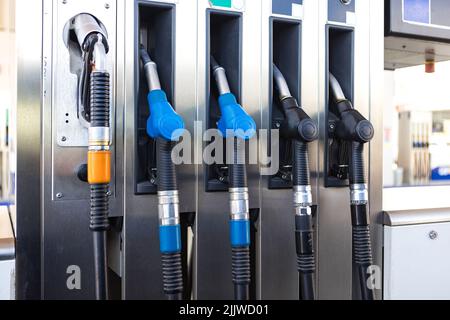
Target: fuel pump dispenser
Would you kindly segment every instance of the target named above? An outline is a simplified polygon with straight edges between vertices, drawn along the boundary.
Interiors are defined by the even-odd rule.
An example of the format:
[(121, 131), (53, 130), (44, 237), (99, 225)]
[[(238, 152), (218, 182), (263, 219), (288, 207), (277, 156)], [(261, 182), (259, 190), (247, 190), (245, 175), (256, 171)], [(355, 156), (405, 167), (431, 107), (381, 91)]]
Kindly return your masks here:
[(148, 101), (150, 109), (150, 116), (147, 122), (147, 132), (150, 137), (157, 140), (157, 171), (158, 201), (160, 249), (162, 256), (162, 264), (164, 291), (168, 300), (183, 300), (183, 283), (181, 229), (179, 206), (179, 197), (175, 165), (172, 160), (173, 143), (179, 139), (184, 129), (184, 121), (175, 111), (168, 101), (167, 97), (161, 86), (156, 63), (152, 61), (145, 48), (141, 46), (140, 53), (145, 75), (149, 88)]
[(369, 288), (368, 280), (369, 276), (369, 269), (373, 264), (371, 243), (370, 222), (368, 207), (369, 197), (368, 188), (366, 182), (364, 163), (364, 144), (369, 143), (374, 137), (374, 126), (358, 112), (344, 94), (339, 82), (334, 75), (330, 73), (330, 101), (334, 101), (330, 106), (330, 110), (337, 118), (334, 133), (334, 139), (333, 143), (339, 150), (340, 157), (337, 159), (341, 168), (348, 167), (348, 173), (343, 170), (341, 178), (348, 175), (350, 184), (350, 203), (352, 219), (352, 249), (353, 263), (357, 270), (362, 300), (374, 300), (374, 293), (373, 289)]
[(235, 298), (237, 300), (250, 300), (251, 265), (250, 254), (250, 247), (251, 243), (250, 232), (249, 191), (248, 192), (247, 173), (245, 159), (245, 142), (253, 137), (256, 132), (256, 124), (253, 120), (238, 103), (235, 96), (231, 93), (226, 74), (225, 69), (219, 65), (213, 56), (211, 56), (211, 65), (213, 74), (215, 79), (219, 94), (219, 104), (221, 113), (221, 117), (218, 123), (218, 128), (224, 138), (233, 140), (233, 152), (232, 161), (229, 165), (230, 221), (230, 235), (232, 250), (232, 269)]
[(93, 234), (95, 275), (95, 284), (96, 300), (108, 300), (107, 253), (107, 232), (110, 226), (108, 218), (109, 212), (109, 185), (111, 181), (110, 122), (110, 76), (106, 69), (106, 56), (109, 50), (107, 36), (97, 20), (89, 14), (80, 14), (74, 18), (73, 23), (76, 36), (81, 49), (84, 63), (79, 83), (79, 103), (84, 111), (83, 116), (89, 125), (88, 168), (87, 180), (90, 185), (90, 229)]
[(293, 159), (293, 180), (294, 202), (296, 234), (296, 245), (298, 268), (300, 279), (300, 298), (303, 300), (315, 300), (315, 275), (316, 267), (314, 245), (314, 237), (312, 211), (312, 191), (310, 179), (308, 144), (318, 139), (318, 129), (315, 123), (298, 104), (296, 100), (291, 94), (289, 87), (283, 75), (276, 65), (274, 65), (274, 82), (279, 94), (282, 109), (285, 119), (281, 126), (280, 130), (283, 138), (292, 141)]

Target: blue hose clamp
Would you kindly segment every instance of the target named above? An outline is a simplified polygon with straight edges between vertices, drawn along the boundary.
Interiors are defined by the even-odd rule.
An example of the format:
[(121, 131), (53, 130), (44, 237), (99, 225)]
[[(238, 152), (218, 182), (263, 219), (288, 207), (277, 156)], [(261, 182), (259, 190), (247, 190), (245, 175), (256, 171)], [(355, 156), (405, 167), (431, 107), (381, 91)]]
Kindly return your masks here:
[(236, 248), (249, 247), (251, 243), (250, 234), (250, 221), (248, 220), (231, 220), (230, 223), (230, 231), (231, 243), (232, 247)]
[(177, 141), (183, 134), (185, 128), (183, 119), (177, 114), (168, 101), (165, 93), (161, 90), (152, 90), (148, 96), (148, 101), (150, 108), (150, 116), (147, 122), (147, 133), (152, 139), (162, 138), (168, 141)]
[(250, 140), (256, 133), (256, 129), (257, 129), (255, 121), (246, 113), (242, 106), (237, 103), (235, 96), (231, 93), (220, 95), (219, 100), (219, 104), (221, 111), (222, 115), (218, 123), (218, 128), (221, 133), (225, 138), (234, 137), (240, 138), (244, 140)]
[(161, 253), (166, 254), (173, 254), (178, 253), (182, 251), (181, 238), (181, 229), (180, 225), (174, 225), (172, 226), (160, 226), (159, 230), (160, 242), (160, 249)]

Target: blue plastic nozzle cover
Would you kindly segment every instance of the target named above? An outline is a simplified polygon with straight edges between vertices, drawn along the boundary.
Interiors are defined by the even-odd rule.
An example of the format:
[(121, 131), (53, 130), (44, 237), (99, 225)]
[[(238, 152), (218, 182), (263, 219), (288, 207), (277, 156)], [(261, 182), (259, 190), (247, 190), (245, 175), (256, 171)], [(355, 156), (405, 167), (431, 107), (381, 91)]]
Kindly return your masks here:
[(256, 133), (256, 124), (254, 120), (246, 113), (242, 106), (237, 103), (235, 96), (231, 93), (220, 95), (219, 100), (219, 104), (221, 111), (221, 117), (218, 123), (218, 128), (219, 130), (225, 138), (234, 137), (240, 138), (244, 140), (248, 140), (252, 138)]
[(162, 138), (168, 141), (177, 141), (182, 136), (184, 128), (185, 128), (183, 119), (177, 114), (168, 101), (166, 94), (161, 90), (152, 90), (148, 96), (148, 101), (150, 109), (150, 116), (147, 122), (147, 134), (154, 139)]

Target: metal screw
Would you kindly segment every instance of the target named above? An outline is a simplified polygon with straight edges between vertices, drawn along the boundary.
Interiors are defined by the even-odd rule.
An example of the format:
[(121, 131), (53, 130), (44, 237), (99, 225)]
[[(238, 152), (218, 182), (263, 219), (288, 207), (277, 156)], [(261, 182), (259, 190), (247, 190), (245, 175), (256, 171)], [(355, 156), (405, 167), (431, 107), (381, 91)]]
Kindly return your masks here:
[(431, 231), (429, 234), (429, 238), (432, 240), (436, 240), (438, 237), (438, 233), (435, 231)]
[(62, 2), (63, 4), (67, 4), (67, 0), (63, 0)]
[(152, 178), (150, 181), (150, 183), (154, 185), (155, 183), (156, 185), (156, 180)]
[(109, 3), (106, 3), (105, 6), (106, 9), (109, 9), (110, 7)]
[(108, 197), (111, 197), (112, 196), (112, 192), (110, 191), (108, 191), (107, 194)]
[(276, 123), (275, 125), (277, 129), (278, 127), (278, 130), (281, 126), (281, 124), (280, 123)]
[(64, 138), (63, 136), (61, 140), (63, 141), (61, 142), (66, 142), (67, 140), (68, 139), (64, 136)]
[(63, 198), (63, 194), (62, 193), (58, 193), (57, 192), (56, 197), (59, 199)]

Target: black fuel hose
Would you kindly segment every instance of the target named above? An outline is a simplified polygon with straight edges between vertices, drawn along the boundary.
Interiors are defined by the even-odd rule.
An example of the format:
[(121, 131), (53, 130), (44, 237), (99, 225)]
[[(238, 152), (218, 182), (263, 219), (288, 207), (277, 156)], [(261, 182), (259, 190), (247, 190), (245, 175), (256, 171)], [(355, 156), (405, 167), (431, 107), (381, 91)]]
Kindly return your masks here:
[[(241, 246), (232, 246), (232, 271), (234, 287), (235, 300), (240, 301), (246, 301), (250, 300), (251, 267), (250, 252), (250, 245), (245, 245)], [(248, 188), (247, 173), (245, 162), (245, 154), (241, 149), (245, 147), (244, 140), (235, 137), (234, 146), (234, 153), (233, 162), (229, 167), (229, 171), (230, 189), (244, 189)]]
[[(180, 250), (174, 250), (169, 252), (166, 250), (162, 250), (162, 258), (163, 280), (164, 291), (168, 300), (183, 300), (183, 292), (184, 288), (183, 283), (183, 273), (182, 254)], [(175, 165), (172, 160), (172, 156), (173, 142), (162, 138), (158, 138), (157, 143), (158, 147), (157, 158), (158, 186), (158, 192), (177, 192), (178, 190), (176, 171)], [(174, 226), (161, 226), (161, 234), (165, 234), (164, 228), (168, 228), (179, 229), (178, 225)], [(170, 242), (172, 240), (165, 240)]]

